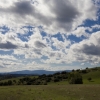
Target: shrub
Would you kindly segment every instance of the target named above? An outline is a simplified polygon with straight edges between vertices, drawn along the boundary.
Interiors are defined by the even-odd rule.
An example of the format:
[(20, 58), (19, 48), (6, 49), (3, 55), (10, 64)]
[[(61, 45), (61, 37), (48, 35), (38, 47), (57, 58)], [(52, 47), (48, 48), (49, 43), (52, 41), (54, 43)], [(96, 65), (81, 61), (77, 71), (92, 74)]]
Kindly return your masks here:
[(61, 74), (66, 74), (67, 72), (66, 71), (62, 71)]
[(87, 70), (82, 70), (82, 73), (85, 74), (87, 73)]
[(54, 82), (59, 82), (60, 81), (57, 77), (56, 79), (55, 77)]
[(83, 84), (82, 78), (81, 74), (77, 73), (71, 73), (69, 76), (69, 84)]
[(91, 81), (93, 79), (90, 77), (89, 76), (88, 81)]
[(8, 80), (8, 85), (12, 85), (13, 84), (11, 80)]

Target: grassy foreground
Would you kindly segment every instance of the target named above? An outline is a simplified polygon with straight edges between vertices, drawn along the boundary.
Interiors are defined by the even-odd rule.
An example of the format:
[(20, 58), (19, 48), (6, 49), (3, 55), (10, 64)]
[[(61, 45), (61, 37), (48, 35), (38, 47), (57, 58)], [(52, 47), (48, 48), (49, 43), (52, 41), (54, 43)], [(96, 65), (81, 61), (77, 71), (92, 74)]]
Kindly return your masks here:
[(42, 85), (36, 85), (32, 86), (32, 85), (30, 86), (24, 85), (22, 86), (4, 86), (0, 87), (0, 100), (100, 100), (100, 85), (44, 85), (46, 86)]

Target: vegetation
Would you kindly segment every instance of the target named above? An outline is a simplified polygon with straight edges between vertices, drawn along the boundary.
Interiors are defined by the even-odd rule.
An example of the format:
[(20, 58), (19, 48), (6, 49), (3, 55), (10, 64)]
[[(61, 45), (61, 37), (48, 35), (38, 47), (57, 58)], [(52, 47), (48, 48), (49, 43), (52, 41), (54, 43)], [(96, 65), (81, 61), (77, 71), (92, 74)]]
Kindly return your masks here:
[(29, 86), (27, 85), (23, 86), (25, 85), (21, 85), (19, 86), (4, 86), (0, 87), (0, 100), (99, 100), (100, 98), (100, 85), (45, 85), (47, 86), (41, 85), (29, 85)]
[[(94, 68), (87, 68), (82, 70), (78, 69), (79, 70), (74, 70), (71, 72), (65, 72), (67, 71), (60, 72), (54, 73), (56, 74), (48, 75), (44, 74), (39, 76), (26, 76), (18, 77), (4, 78), (4, 80), (2, 76), (0, 83), (0, 100), (18, 100), (16, 99), (23, 100), (99, 100), (100, 96), (100, 85), (97, 84), (100, 84), (100, 67), (96, 67)], [(79, 85), (74, 85), (77, 84)], [(90, 85), (91, 84), (93, 85)]]
[[(4, 86), (17, 85), (40, 85), (55, 84), (100, 84), (100, 67), (96, 67), (94, 68), (88, 68), (81, 70), (80, 69), (74, 70), (73, 68), (72, 72), (68, 72), (64, 71), (60, 72), (57, 72), (51, 75), (47, 75), (45, 74), (37, 76), (31, 75), (33, 76), (25, 76), (21, 77), (13, 78), (13, 76), (10, 78), (9, 76), (11, 75), (8, 75), (8, 79), (4, 77), (4, 80), (2, 76), (2, 80), (0, 82), (0, 86)], [(6, 76), (7, 78), (7, 75)]]
[(70, 74), (69, 75), (69, 83), (72, 84), (83, 84), (82, 75), (78, 73), (72, 73)]
[(88, 81), (91, 81), (93, 79), (90, 77), (89, 76)]

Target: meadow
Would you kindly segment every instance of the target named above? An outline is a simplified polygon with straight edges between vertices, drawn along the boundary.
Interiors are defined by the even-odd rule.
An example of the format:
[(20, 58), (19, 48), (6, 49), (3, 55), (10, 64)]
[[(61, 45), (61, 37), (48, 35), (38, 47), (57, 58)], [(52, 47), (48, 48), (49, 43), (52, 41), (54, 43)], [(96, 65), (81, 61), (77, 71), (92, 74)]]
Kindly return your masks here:
[[(9, 80), (11, 80), (13, 84), (4, 84), (1, 86), (0, 87), (0, 100), (100, 100), (100, 67), (96, 68), (81, 70), (76, 70), (72, 72), (68, 73), (64, 72), (60, 73), (56, 73), (52, 75), (46, 76), (47, 75), (36, 76), (20, 77), (16, 78), (8, 79), (1, 80), (1, 84), (3, 81), (4, 83), (7, 82), (9, 83)], [(82, 77), (83, 84), (69, 84), (67, 76), (72, 74), (73, 76), (73, 73), (81, 73)], [(30, 84), (30, 82), (32, 83), (36, 83), (34, 84)], [(46, 80), (48, 82), (45, 84)], [(91, 80), (88, 79), (91, 78)], [(79, 78), (81, 77), (76, 77)], [(49, 81), (50, 80), (52, 81)], [(36, 84), (38, 85), (35, 85)]]
[(25, 85), (26, 86), (22, 85), (23, 86), (19, 85), (21, 86), (4, 86), (0, 87), (0, 100), (100, 100), (100, 85), (29, 85), (31, 86)]

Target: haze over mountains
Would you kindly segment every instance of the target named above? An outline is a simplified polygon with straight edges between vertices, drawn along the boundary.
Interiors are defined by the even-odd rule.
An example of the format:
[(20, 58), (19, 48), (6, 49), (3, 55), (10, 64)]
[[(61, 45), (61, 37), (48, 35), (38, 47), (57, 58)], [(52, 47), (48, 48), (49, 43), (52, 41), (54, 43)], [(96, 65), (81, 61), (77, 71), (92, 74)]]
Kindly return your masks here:
[[(41, 70), (32, 70), (34, 71), (28, 70), (21, 70), (23, 71), (18, 71), (12, 72), (2, 73), (5, 74), (26, 74), (31, 75), (32, 74), (37, 75), (48, 74), (46, 75), (50, 74), (53, 74), (57, 72), (62, 72), (60, 71), (53, 71)], [(66, 70), (64, 71), (70, 72), (72, 70)]]

